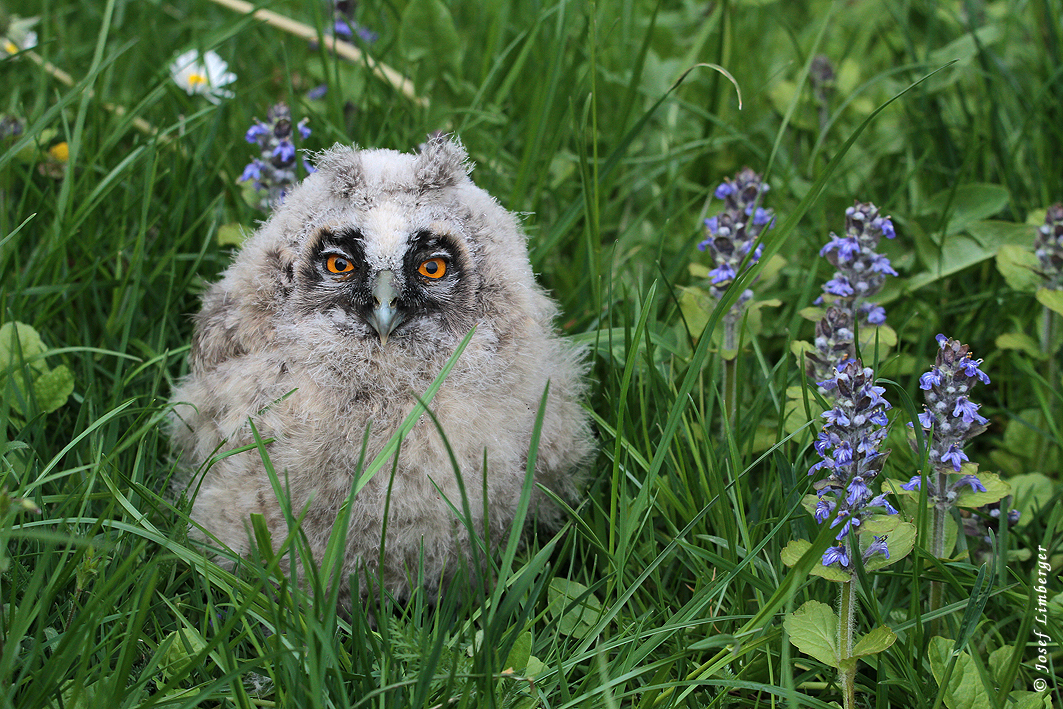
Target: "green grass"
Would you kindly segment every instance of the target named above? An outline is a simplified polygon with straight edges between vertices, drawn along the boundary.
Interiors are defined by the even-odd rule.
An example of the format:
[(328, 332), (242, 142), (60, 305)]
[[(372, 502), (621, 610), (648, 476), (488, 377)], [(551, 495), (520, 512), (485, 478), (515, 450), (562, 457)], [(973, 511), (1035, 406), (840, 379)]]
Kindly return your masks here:
[[(3, 706), (825, 707), (842, 700), (833, 670), (788, 643), (782, 618), (809, 599), (835, 605), (835, 585), (807, 573), (817, 558), (786, 568), (779, 555), (789, 541), (823, 536), (799, 503), (810, 487), (813, 429), (786, 429), (787, 388), (803, 383), (790, 343), (813, 338), (813, 323), (802, 317), (831, 271), (818, 252), (854, 200), (872, 201), (893, 217), (899, 237), (883, 247), (901, 274), (883, 298), (899, 340), (878, 365), (894, 408), (887, 477), (907, 480), (922, 463), (902, 436), (941, 331), (969, 344), (993, 382), (977, 391), (992, 427), (966, 449), (970, 459), (1014, 482), (1020, 525), (998, 531), (993, 552), (976, 537), (962, 538), (953, 559), (933, 560), (924, 534), (910, 558), (857, 580), (857, 633), (887, 624), (899, 640), (857, 668), (859, 707), (1011, 707), (1006, 695), (1047, 679), (1053, 707), (1063, 704), (1058, 682), (1063, 625), (1058, 604), (1037, 624), (1037, 547), (1048, 549), (1047, 598), (1058, 597), (1063, 559), (1059, 343), (1037, 344), (1043, 311), (1031, 292), (1002, 277), (994, 260), (1001, 244), (1030, 244), (1045, 207), (1063, 198), (1063, 5), (1057, 0), (975, 2), (533, 2), (529, 0), (362, 2), (355, 19), (380, 35), (367, 54), (413, 78), (427, 105), (417, 105), (357, 64), (205, 0), (85, 3), (3, 0), (7, 13), (40, 16), (38, 54), (73, 77), (72, 88), (26, 56), (0, 60), (0, 112), (24, 120), (25, 132), (0, 144), (0, 321), (31, 324), (50, 349), (45, 366), (69, 368), (74, 393), (54, 411), (42, 392), (15, 383), (40, 374), (41, 359), (4, 366), (0, 407), (0, 555), (0, 696)], [(557, 535), (538, 535), (497, 562), (495, 587), (438, 602), (419, 594), (373, 629), (363, 607), (344, 614), (276, 577), (267, 554), (231, 574), (204, 559), (186, 537), (188, 502), (166, 495), (174, 466), (162, 427), (171, 385), (183, 372), (199, 292), (231, 259), (217, 230), (263, 219), (234, 181), (252, 154), (243, 132), (279, 99), (310, 121), (314, 151), (338, 142), (410, 150), (435, 129), (458, 133), (476, 164), (475, 181), (525, 217), (534, 268), (563, 306), (563, 332), (590, 348), (591, 399), (600, 445), (586, 501)], [(715, 185), (745, 165), (765, 174), (779, 225), (767, 234), (767, 250), (786, 262), (753, 285), (758, 299), (777, 298), (737, 355), (738, 415), (723, 427), (722, 360), (711, 340), (720, 318), (683, 300), (706, 257), (696, 249)], [(178, 51), (215, 48), (238, 76), (235, 98), (215, 106), (172, 85), (167, 67)], [(940, 691), (931, 663), (936, 634), (965, 641), (951, 673), (985, 697), (978, 705)], [(814, 55), (828, 56), (837, 76), (825, 106), (817, 105), (807, 74)], [(316, 27), (329, 25), (327, 4), (277, 1), (267, 7)], [(1048, 674), (1038, 670), (1037, 628), (1053, 637)], [(942, 611), (924, 614), (931, 579), (943, 585)], [(1008, 332), (1032, 336), (1027, 350), (996, 342)], [(323, 598), (329, 585), (326, 567), (307, 584)], [(70, 162), (57, 164), (46, 151), (64, 141)], [(323, 100), (305, 98), (321, 82), (330, 87)]]

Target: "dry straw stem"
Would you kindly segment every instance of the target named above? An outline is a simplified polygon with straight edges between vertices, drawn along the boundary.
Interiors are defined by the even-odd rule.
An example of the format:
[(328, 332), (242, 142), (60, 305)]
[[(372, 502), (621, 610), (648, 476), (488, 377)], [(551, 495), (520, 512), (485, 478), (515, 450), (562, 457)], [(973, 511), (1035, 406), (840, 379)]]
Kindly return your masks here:
[(239, 13), (250, 14), (254, 17), (293, 35), (312, 41), (321, 41), (325, 47), (342, 57), (357, 62), (365, 61), (374, 74), (392, 86), (417, 105), (425, 108), (429, 101), (416, 95), (412, 81), (388, 65), (377, 62), (353, 45), (330, 35), (320, 36), (315, 28), (266, 9), (256, 9), (253, 4), (244, 0), (211, 0), (216, 3)]
[[(73, 89), (75, 81), (71, 75), (53, 64), (45, 60), (33, 50), (25, 50), (18, 55), (28, 58), (39, 66), (61, 83)], [(157, 129), (141, 117), (132, 117), (132, 124), (140, 131), (151, 136), (156, 136), (165, 142), (169, 141), (171, 137), (164, 135), (159, 135)], [(105, 109), (120, 117), (127, 113), (126, 108), (120, 105), (108, 103), (102, 103)], [(95, 92), (91, 89), (87, 89), (90, 98), (95, 96)]]

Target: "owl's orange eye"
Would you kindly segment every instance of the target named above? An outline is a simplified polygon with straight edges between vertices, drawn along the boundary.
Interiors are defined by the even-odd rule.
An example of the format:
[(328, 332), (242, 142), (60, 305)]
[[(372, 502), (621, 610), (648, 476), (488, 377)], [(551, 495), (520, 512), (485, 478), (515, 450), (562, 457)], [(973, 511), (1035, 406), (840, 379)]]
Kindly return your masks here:
[(425, 261), (420, 264), (418, 271), (421, 275), (431, 279), (439, 279), (445, 274), (447, 266), (445, 259), (437, 257)]
[(333, 254), (329, 256), (326, 262), (326, 267), (330, 273), (337, 274), (347, 274), (354, 270), (354, 265), (349, 260), (342, 256)]

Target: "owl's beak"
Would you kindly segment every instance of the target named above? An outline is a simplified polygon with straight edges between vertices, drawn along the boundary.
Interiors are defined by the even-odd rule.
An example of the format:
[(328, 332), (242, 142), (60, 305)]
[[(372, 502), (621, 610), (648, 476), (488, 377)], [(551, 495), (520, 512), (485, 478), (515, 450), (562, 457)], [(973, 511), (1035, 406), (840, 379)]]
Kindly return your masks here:
[(382, 345), (386, 343), (389, 335), (405, 318), (396, 307), (398, 296), (395, 286), (395, 273), (390, 270), (385, 270), (378, 273), (373, 282), (372, 293), (374, 300), (374, 307), (369, 318), (369, 322), (378, 333)]

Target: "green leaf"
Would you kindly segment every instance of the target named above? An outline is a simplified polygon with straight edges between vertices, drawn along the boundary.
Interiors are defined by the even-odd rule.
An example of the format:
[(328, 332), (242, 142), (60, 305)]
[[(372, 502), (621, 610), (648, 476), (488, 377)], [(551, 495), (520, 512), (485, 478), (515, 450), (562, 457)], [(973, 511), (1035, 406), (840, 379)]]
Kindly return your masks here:
[(65, 404), (74, 389), (74, 375), (65, 365), (60, 365), (50, 371), (44, 373), (34, 381), (34, 390), (38, 405), (41, 411), (48, 413), (54, 412)]
[(836, 668), (840, 667), (840, 654), (838, 646), (840, 619), (831, 607), (814, 599), (805, 603), (793, 613), (788, 614), (784, 621), (784, 627), (789, 635), (790, 642), (801, 651), (830, 666)]
[(995, 343), (998, 349), (1006, 350), (1009, 349), (1018, 350), (1035, 359), (1046, 359), (1048, 355), (1041, 351), (1039, 343), (1032, 337), (1025, 333), (1010, 333), (1000, 335), (996, 338)]
[(550, 668), (542, 661), (533, 655), (531, 655), (528, 660), (524, 673), (524, 677), (537, 677), (546, 672)]
[(1009, 484), (1001, 480), (997, 474), (985, 472), (979, 473), (976, 465), (968, 463), (962, 466), (962, 475), (975, 475), (987, 490), (983, 492), (975, 492), (969, 486), (965, 486), (959, 490), (955, 505), (960, 507), (975, 508), (999, 501), (1012, 492)]
[(1051, 704), (1046, 705), (1045, 700), (1047, 696), (1043, 697), (1041, 693), (1026, 691), (1014, 691), (1009, 693), (1009, 698), (1015, 703), (1007, 705), (1008, 709), (1051, 709)]
[(946, 45), (929, 53), (927, 59), (928, 64), (934, 67), (943, 66), (952, 61), (957, 62), (946, 71), (930, 78), (927, 83), (927, 91), (937, 91), (949, 86), (970, 74), (968, 67), (980, 51), (979, 46), (986, 47), (998, 42), (1003, 35), (1002, 28), (994, 23), (981, 26), (973, 33), (967, 33)]
[(16, 321), (11, 321), (0, 326), (0, 371), (12, 366), (20, 366), (24, 360), (31, 368), (44, 367), (43, 362), (33, 359), (45, 352), (46, 348), (36, 330), (28, 324)]
[[(786, 566), (794, 566), (812, 545), (808, 540), (790, 540), (780, 554), (781, 559)], [(810, 574), (835, 582), (845, 582), (851, 580), (851, 576), (846, 572), (835, 565), (825, 566), (817, 562), (810, 570)]]
[(1008, 481), (1012, 489), (1012, 508), (1020, 511), (1020, 516), (1017, 526), (1024, 526), (1037, 516), (1039, 510), (1048, 510), (1048, 505), (1055, 495), (1057, 484), (1040, 472), (1033, 472), (1010, 477)]
[[(990, 709), (991, 705), (988, 695), (982, 683), (973, 659), (965, 652), (960, 652), (957, 658), (944, 693), (944, 703), (950, 709)], [(928, 648), (932, 672), (936, 681), (941, 686), (952, 652), (955, 641), (941, 637), (933, 637)]]
[[(888, 549), (890, 554), (889, 559), (881, 554), (874, 554), (865, 564), (865, 570), (874, 571), (899, 562), (912, 552), (918, 530), (915, 525), (908, 522), (901, 521), (895, 516), (888, 516), (887, 519), (897, 522), (894, 527), (886, 532)], [(860, 544), (863, 552), (873, 542), (874, 526), (860, 536)], [(876, 532), (878, 536), (882, 536), (882, 532)]]
[(457, 74), (461, 53), (459, 36), (450, 11), (441, 0), (412, 0), (402, 12), (399, 29), (399, 44), (407, 61), (418, 66), (417, 82), (420, 86), (439, 77), (447, 70)]
[(988, 659), (988, 664), (991, 676), (999, 684), (1003, 679), (1008, 665), (1014, 652), (1014, 647), (1010, 645), (1005, 645), (991, 652)]
[(881, 652), (887, 649), (896, 641), (897, 637), (895, 633), (889, 628), (885, 626), (880, 626), (860, 638), (853, 648), (851, 657), (857, 658), (863, 657)]
[(603, 614), (603, 609), (599, 600), (581, 583), (558, 577), (551, 580), (548, 592), (549, 603), (548, 611), (558, 622), (558, 631), (562, 634), (584, 639)]
[(1021, 411), (1009, 421), (1004, 432), (1002, 449), (1031, 461), (1039, 459), (1048, 471), (1058, 467), (1059, 452), (1057, 447), (1045, 445), (1047, 432), (1051, 430), (1041, 408), (1029, 408)]
[(1035, 295), (1036, 299), (1047, 308), (1059, 314), (1063, 315), (1063, 290), (1056, 290), (1045, 288), (1040, 288)]
[(533, 639), (531, 631), (526, 631), (518, 636), (513, 645), (502, 668), (505, 669), (510, 669), (519, 674), (523, 674), (528, 666), (531, 656), (531, 652)]
[(1028, 248), (1032, 240), (1030, 226), (1000, 221), (979, 221), (963, 224), (968, 234), (951, 234), (939, 245), (935, 246), (927, 239), (916, 240), (920, 258), (928, 267), (927, 271), (913, 276), (909, 279), (908, 288), (914, 290), (990, 258), (994, 258), (1002, 246), (1007, 244), (1018, 245)]
[[(168, 680), (174, 677), (182, 677), (190, 671), (194, 658), (207, 646), (207, 642), (198, 631), (187, 627), (170, 633), (160, 644), (160, 648), (166, 647), (159, 662), (159, 669), (165, 679)], [(165, 647), (168, 641), (170, 646)]]
[[(1029, 247), (1008, 243), (1000, 246), (996, 256), (996, 263), (998, 270), (1012, 289), (1022, 292), (1034, 293), (1043, 282), (1043, 278), (1033, 270), (1039, 267), (1039, 261)], [(1033, 243), (1033, 229), (1030, 229), (1030, 243)]]
[[(219, 226), (217, 234), (217, 241), (219, 245), (225, 246), (229, 245), (234, 246), (240, 246), (253, 232), (242, 225), (235, 223), (230, 223)], [(249, 203), (255, 203), (254, 201)]]
[[(998, 213), (1007, 206), (1009, 199), (1009, 191), (1001, 185), (989, 183), (968, 183), (955, 189), (949, 188), (930, 198), (922, 214), (948, 215), (948, 221), (943, 235), (948, 236), (960, 233), (977, 222)], [(979, 242), (986, 243), (983, 239), (972, 233)], [(1028, 234), (1030, 227), (1025, 227)]]
[(37, 331), (29, 324), (13, 321), (0, 326), (0, 392), (7, 392), (13, 387), (11, 408), (17, 414), (23, 417), (26, 413), (19, 402), (31, 402), (26, 379), (28, 374), (32, 381), (33, 395), (41, 412), (50, 413), (64, 405), (74, 389), (74, 375), (64, 364), (50, 370), (43, 356), (47, 350)]

